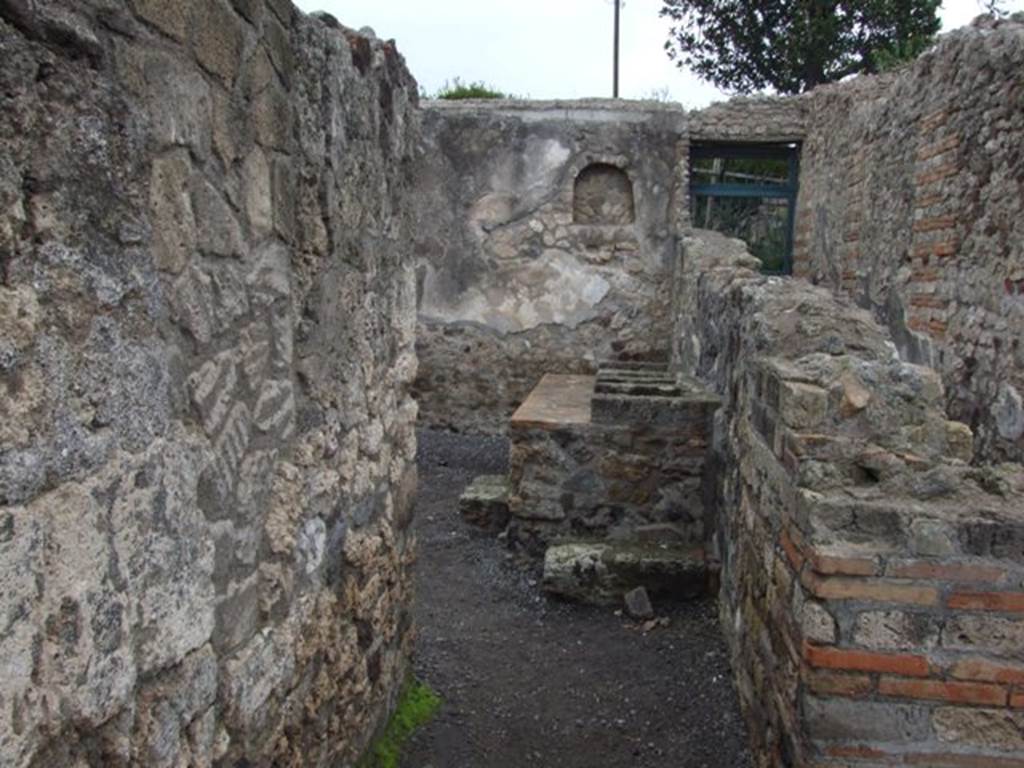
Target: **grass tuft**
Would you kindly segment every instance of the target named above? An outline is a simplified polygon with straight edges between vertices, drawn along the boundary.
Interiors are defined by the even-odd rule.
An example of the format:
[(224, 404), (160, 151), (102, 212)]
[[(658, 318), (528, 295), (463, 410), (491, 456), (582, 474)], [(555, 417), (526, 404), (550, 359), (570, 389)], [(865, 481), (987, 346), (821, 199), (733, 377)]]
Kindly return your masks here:
[(396, 709), (383, 732), (371, 745), (357, 765), (357, 768), (398, 768), (402, 747), (415, 730), (423, 726), (434, 716), (441, 705), (443, 699), (425, 684), (410, 677), (402, 688)]

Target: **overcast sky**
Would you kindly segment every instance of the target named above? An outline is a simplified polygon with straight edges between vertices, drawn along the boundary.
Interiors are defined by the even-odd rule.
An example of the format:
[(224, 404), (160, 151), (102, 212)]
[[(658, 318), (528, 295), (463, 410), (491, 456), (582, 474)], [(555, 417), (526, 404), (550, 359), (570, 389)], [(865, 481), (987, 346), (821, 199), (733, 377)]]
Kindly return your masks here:
[[(379, 38), (395, 39), (417, 81), (430, 94), (457, 76), (465, 82), (482, 81), (502, 91), (529, 98), (575, 98), (611, 95), (611, 56), (613, 32), (613, 0), (296, 0), (304, 11), (325, 10), (351, 28), (372, 27)], [(621, 16), (620, 95), (626, 98), (669, 98), (693, 109), (725, 97), (718, 89), (675, 67), (663, 50), (669, 23), (658, 16), (661, 0), (624, 0)], [(967, 23), (982, 11), (978, 0), (946, 0), (941, 11), (944, 32)], [(1005, 0), (1002, 6), (1010, 10), (1024, 10), (1024, 0)]]

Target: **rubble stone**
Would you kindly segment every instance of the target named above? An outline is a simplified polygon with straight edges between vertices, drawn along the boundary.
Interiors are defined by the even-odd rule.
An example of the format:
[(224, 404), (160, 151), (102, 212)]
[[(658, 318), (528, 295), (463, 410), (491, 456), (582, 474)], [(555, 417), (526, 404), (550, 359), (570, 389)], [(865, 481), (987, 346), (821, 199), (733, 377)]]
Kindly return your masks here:
[(459, 498), (459, 511), (465, 521), (488, 532), (498, 533), (506, 529), (509, 519), (508, 497), (509, 493), (508, 478), (504, 475), (485, 475), (475, 478)]
[(648, 620), (654, 618), (654, 611), (649, 597), (645, 588), (641, 586), (627, 592), (624, 596), (624, 601), (626, 614), (631, 618), (635, 620)]

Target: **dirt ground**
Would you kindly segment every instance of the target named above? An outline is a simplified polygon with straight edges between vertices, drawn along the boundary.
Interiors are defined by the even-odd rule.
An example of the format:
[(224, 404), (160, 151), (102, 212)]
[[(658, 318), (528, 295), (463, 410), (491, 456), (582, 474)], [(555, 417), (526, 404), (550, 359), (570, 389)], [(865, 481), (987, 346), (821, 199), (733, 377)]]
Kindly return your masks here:
[(656, 768), (750, 768), (746, 737), (712, 601), (654, 605), (658, 615), (669, 618), (670, 626), (645, 633), (612, 609), (567, 604), (543, 597), (535, 574), (515, 567), (501, 542), (477, 532), (460, 520), (456, 505), (462, 489), (475, 475), (505, 472), (508, 446), (504, 440), (425, 431), (420, 433), (420, 484), (415, 523), (419, 540), (415, 614), (418, 630), (415, 672), (445, 699), (440, 714), (409, 741), (402, 760), (403, 768), (520, 768), (527, 765), (555, 768), (616, 768), (623, 765)]

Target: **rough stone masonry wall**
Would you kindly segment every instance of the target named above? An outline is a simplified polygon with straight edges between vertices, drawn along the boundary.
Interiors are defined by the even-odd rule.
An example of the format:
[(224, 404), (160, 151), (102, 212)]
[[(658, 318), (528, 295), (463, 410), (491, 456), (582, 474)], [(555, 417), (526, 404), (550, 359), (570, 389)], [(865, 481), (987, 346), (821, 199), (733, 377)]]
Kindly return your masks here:
[(1024, 460), (1024, 117), (1024, 19), (1013, 20), (995, 22), (982, 16), (974, 25), (944, 36), (934, 49), (896, 73), (820, 88), (803, 98), (807, 124), (802, 154), (794, 265), (796, 274), (849, 293), (888, 327), (905, 358), (935, 367), (943, 374), (949, 415), (972, 426), (979, 460)]
[(494, 102), (428, 103), (424, 116), (425, 166), (420, 188), (416, 240), (419, 294), (418, 377), (414, 388), (424, 422), (456, 429), (503, 432), (515, 407), (524, 400), (544, 373), (593, 373), (600, 359), (665, 359), (668, 348), (670, 280), (678, 223), (686, 213), (684, 113), (673, 105), (596, 101), (574, 102)]
[(718, 553), (722, 561), (720, 607), (739, 690), (761, 766), (905, 766), (1010, 768), (1024, 764), (1024, 471), (1019, 464), (972, 469), (972, 436), (964, 424), (946, 420), (942, 382), (936, 371), (899, 360), (889, 336), (867, 312), (801, 280), (763, 277), (740, 241), (697, 230), (684, 240), (685, 254), (677, 282), (677, 364), (700, 377), (724, 397), (716, 419), (714, 463)]
[(0, 764), (15, 767), (275, 765), (350, 765), (390, 707), (405, 670), (409, 642), (407, 525), (414, 482), (414, 283), (406, 209), (417, 133), (415, 85), (392, 45), (358, 36), (326, 18), (305, 17), (286, 0), (81, 0), (1, 0), (0, 5), (0, 511)]

